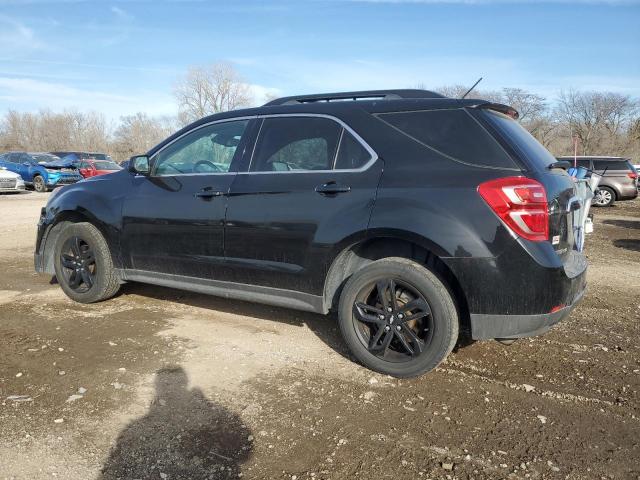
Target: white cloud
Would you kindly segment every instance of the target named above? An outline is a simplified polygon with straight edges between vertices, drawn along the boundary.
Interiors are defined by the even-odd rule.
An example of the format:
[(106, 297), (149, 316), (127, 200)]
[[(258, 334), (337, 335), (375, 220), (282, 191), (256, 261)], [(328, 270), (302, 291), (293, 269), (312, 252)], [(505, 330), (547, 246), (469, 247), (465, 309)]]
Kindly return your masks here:
[(37, 38), (33, 30), (24, 23), (12, 17), (0, 14), (0, 55), (14, 55), (17, 53), (22, 53), (46, 49), (45, 44)]
[(101, 112), (111, 118), (116, 118), (142, 111), (152, 115), (170, 115), (176, 113), (175, 103), (169, 94), (154, 92), (132, 92), (126, 95), (95, 90), (79, 88), (60, 83), (48, 82), (26, 78), (0, 77), (0, 110), (5, 110), (11, 108), (19, 110), (36, 110), (48, 108), (54, 110), (76, 108), (83, 111), (93, 110)]

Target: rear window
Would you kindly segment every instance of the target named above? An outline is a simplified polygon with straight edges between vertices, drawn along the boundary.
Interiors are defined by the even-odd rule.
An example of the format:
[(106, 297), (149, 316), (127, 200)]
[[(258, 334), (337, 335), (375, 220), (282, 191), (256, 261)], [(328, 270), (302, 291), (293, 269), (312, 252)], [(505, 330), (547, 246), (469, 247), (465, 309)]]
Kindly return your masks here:
[(499, 132), (518, 152), (528, 164), (535, 169), (546, 169), (550, 164), (554, 163), (558, 160), (524, 128), (515, 120), (503, 114), (490, 110), (483, 110), (483, 114)]
[(619, 171), (633, 171), (633, 168), (629, 161), (623, 160), (594, 160), (594, 171), (598, 173), (603, 173), (606, 169), (606, 171), (610, 171), (614, 170)]
[(379, 117), (414, 140), (429, 148), (454, 160), (469, 164), (495, 167), (512, 168), (516, 166), (505, 150), (500, 145), (469, 113), (462, 109), (440, 110), (401, 112), (380, 114)]

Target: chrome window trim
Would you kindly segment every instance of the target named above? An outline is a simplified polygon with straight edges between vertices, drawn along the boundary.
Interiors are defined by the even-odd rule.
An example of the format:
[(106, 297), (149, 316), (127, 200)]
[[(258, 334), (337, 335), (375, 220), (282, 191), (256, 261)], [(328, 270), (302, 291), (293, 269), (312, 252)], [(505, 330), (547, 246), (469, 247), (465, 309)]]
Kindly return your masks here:
[[(370, 168), (379, 158), (374, 149), (356, 132), (347, 124), (339, 118), (327, 114), (305, 113), (292, 113), (290, 114), (267, 114), (236, 117), (210, 121), (201, 125), (182, 134), (163, 146), (150, 157), (150, 161), (155, 169), (155, 162), (157, 155), (173, 144), (187, 135), (198, 130), (215, 124), (246, 120), (250, 121), (260, 119), (286, 117), (313, 117), (326, 118), (334, 121), (341, 125), (343, 129), (349, 132), (369, 153), (371, 157), (363, 166), (357, 169), (342, 169), (314, 170), (278, 171), (252, 172), (250, 170), (254, 155), (256, 146), (261, 132), (263, 123), (262, 122), (254, 141), (249, 164), (246, 171), (232, 172), (177, 173), (173, 175), (157, 175), (153, 172), (148, 176), (153, 178), (165, 177), (219, 175), (279, 174), (325, 173), (336, 172), (362, 172)], [(334, 167), (337, 160), (337, 156), (339, 152), (339, 144), (333, 162)], [(340, 140), (342, 140), (343, 133), (341, 133)]]
[(155, 162), (157, 155), (176, 142), (186, 136), (201, 129), (215, 124), (246, 120), (250, 121), (255, 119), (258, 117), (254, 115), (255, 116), (246, 116), (229, 118), (211, 121), (200, 125), (190, 130), (177, 137), (162, 147), (150, 157), (150, 161), (153, 165), (152, 169), (152, 173), (149, 174), (149, 177), (159, 178), (164, 177), (192, 176), (227, 175), (234, 175), (239, 172), (214, 172), (192, 173), (180, 173), (164, 175), (159, 175), (155, 174)]
[[(301, 170), (279, 171), (251, 171), (251, 166), (262, 127), (261, 125), (255, 140), (253, 150), (247, 171), (237, 172), (238, 175), (243, 175), (256, 174), (260, 175), (265, 174), (307, 174), (318, 173), (323, 174), (337, 172), (361, 172), (367, 170), (377, 161), (379, 157), (373, 148), (356, 132), (347, 124), (339, 118), (327, 114), (311, 113), (293, 113), (289, 114), (266, 114), (256, 115), (260, 119), (286, 117), (308, 117), (325, 118), (337, 122), (343, 129), (348, 131), (369, 153), (371, 157), (363, 166), (357, 169), (335, 169), (335, 168), (324, 170)], [(337, 159), (339, 144), (332, 163), (334, 167)], [(340, 140), (343, 138), (341, 132)]]

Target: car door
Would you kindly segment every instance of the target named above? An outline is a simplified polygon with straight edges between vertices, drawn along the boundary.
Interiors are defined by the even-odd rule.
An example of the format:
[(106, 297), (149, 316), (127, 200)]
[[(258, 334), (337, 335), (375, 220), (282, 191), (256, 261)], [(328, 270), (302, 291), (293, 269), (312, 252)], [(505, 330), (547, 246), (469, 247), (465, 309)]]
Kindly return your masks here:
[(263, 117), (248, 171), (239, 173), (231, 187), (227, 210), (225, 237), (225, 254), (229, 267), (229, 279), (235, 282), (299, 291), (316, 295), (322, 295), (325, 277), (335, 245), (347, 238), (365, 234), (382, 168), (375, 153), (358, 135), (340, 121), (320, 115), (281, 115)]
[(151, 159), (151, 171), (149, 176), (134, 175), (131, 179), (131, 186), (123, 204), (122, 253), (126, 267), (141, 274), (159, 274), (204, 278), (215, 278), (219, 267), (223, 260), (223, 228), (228, 190), (235, 176), (235, 166), (245, 151), (245, 136), (250, 120), (244, 119), (224, 121), (199, 126), (179, 137), (159, 150)]

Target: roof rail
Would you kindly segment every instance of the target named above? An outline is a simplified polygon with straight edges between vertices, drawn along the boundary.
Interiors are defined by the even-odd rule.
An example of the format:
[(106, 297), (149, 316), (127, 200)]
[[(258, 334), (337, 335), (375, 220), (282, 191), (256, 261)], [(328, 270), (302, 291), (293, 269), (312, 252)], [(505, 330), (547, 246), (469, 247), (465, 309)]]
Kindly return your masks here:
[(368, 100), (379, 100), (412, 99), (445, 98), (443, 95), (431, 91), (419, 89), (404, 89), (400, 90), (374, 90), (317, 94), (293, 96), (279, 98), (268, 102), (263, 106), (286, 105), (320, 102)]

